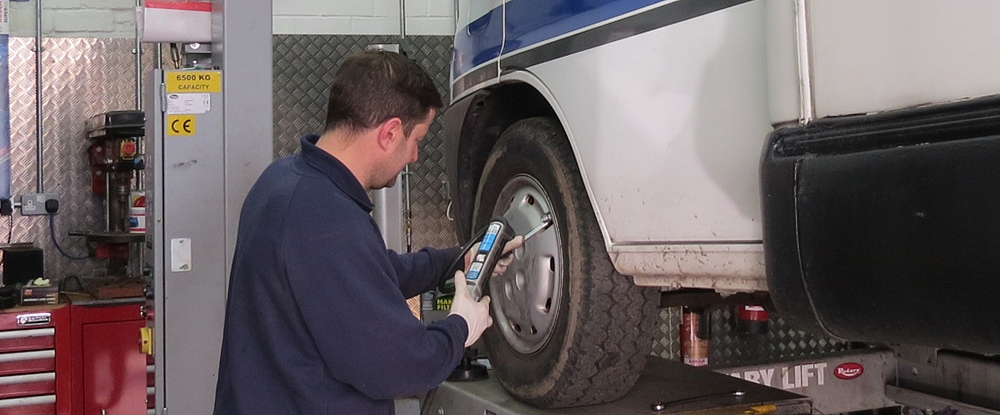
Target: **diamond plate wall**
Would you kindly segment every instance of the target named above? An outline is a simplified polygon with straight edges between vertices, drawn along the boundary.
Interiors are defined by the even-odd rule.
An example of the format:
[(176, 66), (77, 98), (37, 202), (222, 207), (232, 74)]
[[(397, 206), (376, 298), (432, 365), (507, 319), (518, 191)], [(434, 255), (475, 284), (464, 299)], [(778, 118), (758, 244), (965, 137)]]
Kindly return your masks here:
[(772, 316), (769, 320), (769, 329), (766, 335), (744, 336), (737, 333), (735, 314), (732, 307), (725, 307), (711, 312), (712, 322), (711, 328), (710, 361), (713, 365), (748, 363), (786, 358), (825, 354), (848, 349), (849, 343), (804, 333), (788, 326), (782, 318)]
[[(378, 43), (397, 43), (397, 38), (390, 36), (292, 35), (275, 35), (274, 40), (275, 80), (274, 85), (275, 157), (279, 158), (299, 152), (298, 138), (303, 134), (322, 131), (326, 113), (326, 103), (330, 84), (341, 59), (346, 55), (363, 51), (367, 45)], [(447, 206), (440, 116), (432, 125), (420, 149), (420, 160), (411, 166), (412, 243), (415, 250), (425, 246), (445, 247), (457, 245), (451, 222), (446, 217)], [(446, 96), (451, 44), (451, 38), (447, 36), (413, 36), (407, 38), (403, 46), (409, 56), (422, 65), (434, 79), (442, 96)]]
[(679, 327), (681, 323), (681, 310), (678, 308), (663, 308), (658, 311), (657, 329), (654, 333), (652, 355), (658, 356), (665, 359), (680, 361), (680, 345), (679, 341), (680, 333)]
[[(128, 39), (95, 39), (54, 38), (43, 40), (43, 148), (44, 190), (60, 196), (60, 212), (55, 218), (57, 237), (63, 247), (73, 255), (83, 255), (85, 247), (81, 239), (67, 236), (67, 231), (103, 229), (103, 199), (93, 196), (90, 191), (90, 177), (86, 154), (87, 143), (84, 131), (84, 120), (90, 116), (111, 110), (135, 109), (135, 86), (134, 43)], [(11, 38), (10, 43), (10, 59), (12, 194), (16, 198), (23, 194), (36, 192), (36, 149), (34, 38)], [(47, 216), (21, 216), (15, 213), (12, 237), (13, 242), (33, 242), (44, 249), (46, 273), (49, 277), (61, 278), (67, 275), (90, 275), (101, 268), (99, 261), (87, 260), (72, 261), (61, 256), (51, 242)], [(143, 61), (144, 73), (154, 68), (153, 53), (145, 53)], [(1, 221), (0, 228), (6, 231), (6, 221)]]

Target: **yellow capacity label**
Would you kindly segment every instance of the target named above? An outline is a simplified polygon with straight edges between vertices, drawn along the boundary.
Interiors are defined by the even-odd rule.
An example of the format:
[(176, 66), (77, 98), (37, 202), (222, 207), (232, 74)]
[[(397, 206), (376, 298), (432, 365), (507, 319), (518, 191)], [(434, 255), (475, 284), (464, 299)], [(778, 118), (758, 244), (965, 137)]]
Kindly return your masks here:
[(222, 91), (222, 75), (220, 71), (169, 71), (165, 73), (166, 79), (166, 93), (217, 93)]

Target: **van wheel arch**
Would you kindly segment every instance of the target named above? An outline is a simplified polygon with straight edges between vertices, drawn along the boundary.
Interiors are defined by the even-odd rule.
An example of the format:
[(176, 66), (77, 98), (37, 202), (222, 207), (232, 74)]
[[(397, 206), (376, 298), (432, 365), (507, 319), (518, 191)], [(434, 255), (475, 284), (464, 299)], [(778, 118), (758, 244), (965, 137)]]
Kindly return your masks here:
[(454, 215), (458, 240), (463, 241), (470, 239), (475, 231), (472, 227), (473, 213), (475, 206), (476, 194), (485, 164), (501, 134), (514, 123), (527, 118), (546, 116), (554, 117), (555, 113), (550, 104), (535, 88), (525, 83), (515, 82), (500, 85), (480, 92), (468, 99), (472, 100), (463, 118), (461, 130), (458, 142), (457, 167), (455, 182), (451, 184), (452, 196), (455, 203)]

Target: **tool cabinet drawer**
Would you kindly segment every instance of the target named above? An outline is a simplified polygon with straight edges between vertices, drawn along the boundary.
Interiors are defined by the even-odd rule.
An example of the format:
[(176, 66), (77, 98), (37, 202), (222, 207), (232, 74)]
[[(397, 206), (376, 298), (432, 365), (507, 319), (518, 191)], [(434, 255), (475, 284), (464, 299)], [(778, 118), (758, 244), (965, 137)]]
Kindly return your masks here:
[(0, 353), (4, 353), (55, 348), (55, 328), (37, 328), (35, 329), (27, 329), (0, 331)]
[(55, 357), (55, 350), (43, 350), (7, 353), (0, 353), (0, 376), (26, 374), (51, 371), (55, 371), (56, 364)]
[(54, 415), (57, 413), (56, 406), (56, 399), (55, 395), (45, 395), (41, 396), (36, 396), (21, 398), (0, 399), (0, 415)]
[(7, 376), (0, 376), (0, 399), (14, 398), (52, 394), (56, 392), (55, 376), (54, 372)]
[(35, 308), (26, 308), (15, 312), (8, 311), (0, 314), (0, 331), (45, 328), (50, 328), (55, 327), (53, 316), (57, 313), (57, 309)]
[[(0, 415), (62, 415), (70, 413), (70, 370), (69, 336), (70, 332), (68, 306), (30, 306), (0, 311)], [(58, 376), (62, 384), (56, 381)]]

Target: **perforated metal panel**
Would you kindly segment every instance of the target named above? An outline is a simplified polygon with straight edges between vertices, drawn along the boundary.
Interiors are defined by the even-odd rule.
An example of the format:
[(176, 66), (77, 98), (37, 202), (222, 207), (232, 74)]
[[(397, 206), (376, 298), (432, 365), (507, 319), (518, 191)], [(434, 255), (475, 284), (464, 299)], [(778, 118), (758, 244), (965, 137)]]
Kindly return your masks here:
[[(63, 247), (74, 256), (86, 253), (82, 239), (67, 236), (67, 231), (103, 229), (103, 199), (92, 195), (86, 151), (88, 145), (84, 130), (84, 121), (91, 116), (108, 110), (135, 109), (135, 85), (134, 42), (128, 39), (55, 38), (43, 40), (43, 151), (44, 191), (60, 195), (60, 213), (55, 218), (57, 237)], [(10, 59), (12, 194), (16, 198), (23, 194), (36, 192), (35, 54), (33, 38), (11, 38), (10, 43)], [(35, 242), (44, 249), (46, 274), (51, 277), (60, 278), (70, 275), (90, 275), (101, 270), (102, 263), (92, 260), (72, 261), (61, 256), (51, 243), (47, 216), (21, 216), (15, 213), (12, 237), (13, 242)], [(153, 53), (145, 53), (142, 60), (145, 71), (154, 67)], [(0, 221), (4, 242), (7, 229), (7, 221)]]

